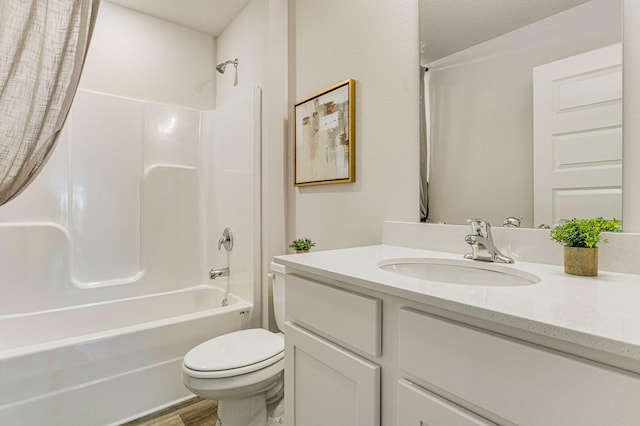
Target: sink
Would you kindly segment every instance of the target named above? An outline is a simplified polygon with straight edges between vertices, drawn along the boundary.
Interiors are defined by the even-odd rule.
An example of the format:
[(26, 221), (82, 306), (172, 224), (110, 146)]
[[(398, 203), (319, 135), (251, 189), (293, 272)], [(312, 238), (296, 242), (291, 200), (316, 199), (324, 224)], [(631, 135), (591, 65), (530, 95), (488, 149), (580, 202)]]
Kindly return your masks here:
[(470, 260), (443, 259), (437, 258), (397, 258), (380, 261), (377, 266), (382, 269), (398, 275), (443, 283), (485, 286), (519, 286), (535, 284), (540, 282), (540, 278), (534, 274), (512, 267), (489, 262), (482, 262)]

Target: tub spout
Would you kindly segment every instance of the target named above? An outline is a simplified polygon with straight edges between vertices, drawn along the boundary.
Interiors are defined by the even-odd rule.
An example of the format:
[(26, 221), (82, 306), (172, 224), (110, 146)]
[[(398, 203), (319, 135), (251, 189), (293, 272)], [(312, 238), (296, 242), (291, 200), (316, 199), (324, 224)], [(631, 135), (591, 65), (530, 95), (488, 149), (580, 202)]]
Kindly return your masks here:
[(210, 279), (215, 279), (219, 277), (225, 276), (229, 276), (230, 275), (230, 271), (228, 267), (223, 267), (225, 268), (217, 269), (212, 269), (209, 271), (209, 275)]

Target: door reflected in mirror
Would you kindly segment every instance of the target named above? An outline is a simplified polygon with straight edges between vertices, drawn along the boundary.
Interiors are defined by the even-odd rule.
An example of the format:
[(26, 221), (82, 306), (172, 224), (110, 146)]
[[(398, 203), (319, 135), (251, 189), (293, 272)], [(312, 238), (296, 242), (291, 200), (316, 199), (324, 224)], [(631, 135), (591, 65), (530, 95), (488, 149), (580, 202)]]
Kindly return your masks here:
[(428, 222), (464, 224), (467, 218), (482, 217), (499, 227), (507, 217), (518, 217), (525, 227), (551, 225), (569, 217), (621, 217), (622, 112), (621, 47), (621, 0), (534, 0), (528, 1), (420, 0), (421, 64), (429, 69), (424, 76), (425, 131), (422, 169), (428, 182)]

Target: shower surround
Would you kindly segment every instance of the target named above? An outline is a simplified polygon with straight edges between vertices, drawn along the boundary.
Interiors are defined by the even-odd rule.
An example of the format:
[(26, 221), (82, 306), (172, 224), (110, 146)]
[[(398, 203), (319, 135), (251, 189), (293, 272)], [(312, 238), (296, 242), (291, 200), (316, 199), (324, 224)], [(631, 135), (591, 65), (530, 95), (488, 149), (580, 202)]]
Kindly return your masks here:
[[(259, 155), (260, 91), (256, 88), (235, 97), (214, 111), (201, 111), (79, 90), (70, 115), (52, 158), (30, 187), (17, 198), (0, 209), (0, 424), (115, 424), (191, 396), (180, 381), (180, 358), (193, 346), (210, 337), (256, 324), (252, 316), (259, 276), (259, 222), (254, 217), (259, 208)], [(216, 241), (225, 226), (232, 226), (236, 240), (230, 259), (232, 276), (211, 282), (207, 276), (209, 268), (226, 266), (226, 253), (217, 252)], [(232, 295), (229, 307), (221, 307), (221, 299), (228, 284)]]

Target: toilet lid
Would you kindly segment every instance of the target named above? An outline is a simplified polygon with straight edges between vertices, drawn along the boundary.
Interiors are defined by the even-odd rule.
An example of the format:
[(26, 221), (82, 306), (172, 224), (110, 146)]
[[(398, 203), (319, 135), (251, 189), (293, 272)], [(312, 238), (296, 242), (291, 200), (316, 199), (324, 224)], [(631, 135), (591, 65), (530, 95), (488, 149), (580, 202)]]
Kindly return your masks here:
[(187, 353), (184, 358), (184, 365), (190, 369), (200, 371), (218, 371), (235, 369), (261, 362), (273, 357), (284, 350), (284, 341), (281, 336), (264, 329), (258, 328), (238, 331), (220, 336), (207, 341), (197, 346)]

